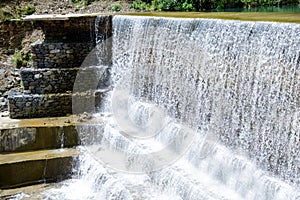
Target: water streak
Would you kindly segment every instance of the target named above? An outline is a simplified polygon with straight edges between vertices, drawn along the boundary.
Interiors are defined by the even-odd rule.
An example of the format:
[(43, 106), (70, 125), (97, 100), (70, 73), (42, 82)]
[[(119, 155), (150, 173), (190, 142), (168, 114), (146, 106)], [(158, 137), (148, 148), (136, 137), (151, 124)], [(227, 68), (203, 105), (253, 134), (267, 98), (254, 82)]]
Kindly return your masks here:
[[(113, 113), (102, 119), (106, 122), (100, 127), (83, 126), (80, 131), (85, 148), (94, 156), (83, 161), (80, 179), (93, 183), (92, 195), (88, 198), (95, 199), (100, 196), (107, 199), (192, 199), (300, 199), (300, 157), (300, 109), (299, 101), (300, 67), (300, 25), (294, 24), (263, 22), (251, 22), (205, 19), (184, 19), (120, 16), (113, 16), (113, 29), (111, 82), (114, 89), (113, 94), (108, 96), (108, 103), (112, 102), (108, 109), (101, 109)], [(168, 160), (157, 168), (158, 161), (165, 161), (171, 154), (175, 159)], [(135, 170), (144, 174), (125, 174)], [(114, 166), (120, 166), (124, 171), (115, 171)], [(154, 196), (162, 192), (163, 196)]]

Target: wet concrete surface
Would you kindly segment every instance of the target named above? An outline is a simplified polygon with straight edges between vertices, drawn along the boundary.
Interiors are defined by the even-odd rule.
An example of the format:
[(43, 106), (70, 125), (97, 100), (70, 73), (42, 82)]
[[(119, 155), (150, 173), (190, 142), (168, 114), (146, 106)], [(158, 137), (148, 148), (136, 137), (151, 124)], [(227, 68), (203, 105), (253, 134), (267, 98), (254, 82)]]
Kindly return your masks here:
[(45, 182), (55, 182), (59, 180), (63, 180), (71, 177), (73, 169), (77, 163), (77, 158), (79, 155), (79, 151), (74, 148), (67, 148), (69, 149), (64, 149), (44, 150), (27, 152), (17, 153), (12, 153), (0, 156), (0, 189), (6, 189), (13, 188)]
[(73, 124), (96, 123), (102, 123), (98, 120), (95, 120), (90, 116), (88, 114), (84, 115), (72, 115), (64, 117), (56, 117), (42, 118), (22, 119), (12, 119), (7, 116), (1, 117), (0, 118), (0, 129), (18, 128), (21, 127), (41, 127), (62, 126), (67, 126)]
[[(63, 117), (39, 118), (29, 119), (11, 119), (7, 116), (1, 114), (0, 121), (0, 199), (28, 199), (38, 199), (22, 191), (32, 187), (23, 187), (29, 185), (33, 185), (42, 183), (57, 182), (70, 178), (77, 163), (79, 152), (76, 148), (80, 143), (76, 126), (86, 125), (98, 125), (103, 123), (100, 118), (95, 118), (85, 112), (84, 114)], [(39, 189), (43, 190), (44, 186), (39, 185)], [(16, 190), (9, 188), (17, 188)]]
[(20, 200), (18, 199), (27, 200), (41, 200), (45, 199), (45, 195), (43, 195), (43, 192), (55, 188), (56, 185), (59, 185), (56, 183), (44, 183), (40, 184), (29, 186), (19, 188), (2, 190), (0, 188), (0, 199), (3, 200)]

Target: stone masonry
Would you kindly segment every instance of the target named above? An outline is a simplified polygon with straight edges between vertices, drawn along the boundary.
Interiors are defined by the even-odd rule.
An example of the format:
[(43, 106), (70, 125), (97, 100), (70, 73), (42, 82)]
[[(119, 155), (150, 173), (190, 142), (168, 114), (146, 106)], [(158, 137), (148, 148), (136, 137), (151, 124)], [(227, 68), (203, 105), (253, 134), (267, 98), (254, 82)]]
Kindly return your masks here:
[(31, 49), (32, 55), (31, 53), (34, 68), (66, 68), (79, 67), (87, 55), (91, 52), (94, 47), (94, 45), (92, 42), (88, 43), (51, 43), (49, 44), (41, 42), (38, 42), (31, 45)]
[[(63, 116), (74, 113), (89, 112), (93, 112), (97, 106), (102, 94), (109, 86), (109, 66), (110, 61), (106, 59), (105, 63), (99, 63), (94, 54), (90, 60), (89, 55), (95, 53), (96, 37), (106, 39), (112, 35), (111, 26), (111, 16), (92, 16), (86, 15), (80, 16), (76, 16), (45, 18), (39, 18), (31, 19), (35, 26), (41, 27), (45, 35), (44, 41), (39, 41), (31, 45), (32, 61), (33, 65), (32, 68), (21, 69), (21, 76), (23, 91), (11, 91), (8, 97), (9, 103), (10, 118), (25, 118), (46, 117)], [(109, 55), (110, 49), (106, 49), (105, 55)], [(98, 89), (102, 89), (99, 93)]]

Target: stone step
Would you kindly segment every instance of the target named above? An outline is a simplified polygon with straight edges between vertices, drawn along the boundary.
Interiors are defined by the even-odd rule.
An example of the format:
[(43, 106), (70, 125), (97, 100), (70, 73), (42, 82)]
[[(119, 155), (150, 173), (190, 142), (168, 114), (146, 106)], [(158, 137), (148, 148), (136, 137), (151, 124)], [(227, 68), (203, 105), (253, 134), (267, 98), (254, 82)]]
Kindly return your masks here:
[(20, 70), (21, 77), (24, 93), (31, 94), (41, 94), (60, 93), (64, 93), (68, 91), (72, 92), (74, 85), (75, 81), (77, 81), (76, 86), (76, 92), (84, 92), (88, 90), (94, 90), (100, 88), (107, 88), (109, 84), (108, 82), (109, 78), (109, 71), (107, 67), (95, 66), (81, 68), (59, 69), (41, 69), (25, 68)]
[(46, 182), (52, 182), (62, 180), (68, 178), (72, 175), (72, 170), (76, 165), (79, 152), (78, 150), (73, 148), (67, 149), (45, 150), (27, 152), (17, 153), (4, 154), (0, 154), (0, 189), (12, 188)]
[(67, 43), (63, 42), (53, 42), (47, 43), (38, 41), (35, 43), (31, 44), (30, 48), (31, 52), (32, 63), (34, 68), (58, 68), (61, 66), (68, 68), (76, 67), (80, 67), (84, 60), (93, 49), (95, 45), (93, 41)]
[(103, 92), (101, 91), (90, 91), (79, 93), (74, 93), (44, 94), (24, 94), (19, 92), (11, 91), (8, 97), (9, 105), (9, 110), (10, 118), (16, 119), (19, 118), (31, 118), (50, 117), (54, 117), (67, 116), (65, 115), (84, 113), (84, 112), (91, 113), (95, 112), (101, 103)]

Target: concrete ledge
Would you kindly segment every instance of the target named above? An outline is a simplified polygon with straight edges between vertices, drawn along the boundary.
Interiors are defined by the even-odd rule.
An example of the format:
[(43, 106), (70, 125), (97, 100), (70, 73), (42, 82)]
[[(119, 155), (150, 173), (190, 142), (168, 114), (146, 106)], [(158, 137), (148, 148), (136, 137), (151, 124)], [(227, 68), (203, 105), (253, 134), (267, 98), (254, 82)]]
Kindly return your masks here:
[(0, 152), (3, 153), (13, 152), (30, 151), (44, 149), (49, 149), (73, 147), (79, 145), (79, 140), (77, 131), (74, 124), (67, 126), (62, 126), (40, 127), (25, 127), (5, 129), (0, 129)]
[(107, 17), (113, 14), (101, 13), (97, 13), (79, 14), (75, 14), (71, 13), (73, 14), (64, 14), (66, 15), (60, 14), (49, 14), (33, 15), (29, 15), (22, 18), (22, 20), (27, 21), (36, 21), (61, 20), (68, 20), (71, 18), (82, 18), (93, 17), (102, 16)]
[(76, 165), (76, 159), (80, 153), (75, 149), (60, 149), (56, 150), (47, 150), (31, 152), (12, 154), (0, 155), (0, 188), (2, 189), (11, 188), (34, 184), (44, 182), (51, 182), (65, 179), (71, 176), (73, 167)]

